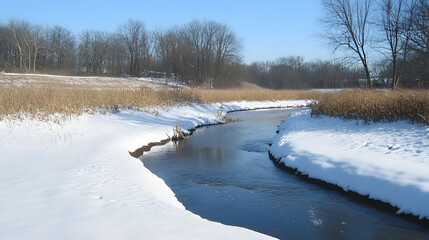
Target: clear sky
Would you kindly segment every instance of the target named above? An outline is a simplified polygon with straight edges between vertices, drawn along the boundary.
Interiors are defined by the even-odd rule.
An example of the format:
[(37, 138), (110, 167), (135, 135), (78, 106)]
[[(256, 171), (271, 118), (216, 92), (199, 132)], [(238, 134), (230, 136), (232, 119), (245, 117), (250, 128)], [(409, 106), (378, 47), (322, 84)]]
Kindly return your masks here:
[(26, 20), (34, 24), (39, 24), (50, 26), (57, 24), (67, 28), (77, 35), (83, 30), (116, 31), (117, 27), (125, 22), (130, 18), (143, 21), (148, 30), (162, 28), (166, 29), (175, 25), (182, 25), (196, 19), (201, 20), (213, 20), (230, 26), (237, 34), (243, 42), (244, 49), (243, 53), (245, 62), (272, 60), (283, 56), (298, 55), (303, 56), (306, 60), (321, 59), (330, 59), (331, 52), (326, 46), (323, 41), (315, 36), (320, 33), (318, 20), (321, 16), (322, 12), (320, 0), (182, 0), (178, 1), (168, 0), (127, 0), (117, 1), (107, 0), (103, 1), (85, 0), (0, 0), (0, 23), (6, 24), (12, 18), (19, 20)]

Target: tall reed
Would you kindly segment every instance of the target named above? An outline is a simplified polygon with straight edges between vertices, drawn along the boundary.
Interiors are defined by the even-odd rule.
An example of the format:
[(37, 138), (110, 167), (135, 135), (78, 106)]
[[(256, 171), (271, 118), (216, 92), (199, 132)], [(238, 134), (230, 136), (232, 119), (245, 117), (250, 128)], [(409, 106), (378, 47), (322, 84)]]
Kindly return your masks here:
[(124, 89), (118, 88), (99, 88), (69, 85), (65, 86), (53, 83), (37, 85), (31, 84), (4, 84), (0, 85), (0, 121), (3, 117), (12, 119), (26, 117), (39, 118), (43, 119), (56, 114), (61, 114), (66, 116), (73, 115), (79, 115), (85, 112), (105, 112), (116, 111), (119, 109), (129, 109), (144, 110), (154, 106), (165, 107), (170, 107), (177, 104), (198, 103), (209, 103), (232, 101), (274, 101), (279, 100), (320, 98), (323, 94), (319, 92), (299, 91), (274, 91), (261, 89), (253, 90), (240, 89), (222, 90), (205, 90), (174, 88), (163, 87), (157, 90), (146, 87), (141, 87), (134, 90), (131, 88)]
[(131, 109), (143, 110), (153, 106), (168, 107), (177, 104), (192, 102), (200, 102), (200, 98), (188, 90), (172, 89), (154, 90), (143, 87), (137, 90), (106, 89), (102, 90), (78, 88), (64, 88), (34, 87), (23, 86), (19, 87), (0, 87), (0, 119), (5, 118), (15, 119), (24, 117), (37, 118), (43, 119), (55, 114), (70, 115), (79, 115), (85, 112), (92, 112), (97, 111), (106, 113), (120, 109)]
[(357, 91), (344, 91), (337, 93), (325, 94), (319, 101), (315, 102), (311, 105), (312, 115), (324, 114), (330, 116), (341, 117), (347, 119), (360, 119), (366, 122), (391, 122), (401, 120), (407, 120), (416, 123), (420, 123), (429, 124), (429, 91), (420, 90), (420, 91), (411, 90), (393, 91), (371, 90), (361, 90)]

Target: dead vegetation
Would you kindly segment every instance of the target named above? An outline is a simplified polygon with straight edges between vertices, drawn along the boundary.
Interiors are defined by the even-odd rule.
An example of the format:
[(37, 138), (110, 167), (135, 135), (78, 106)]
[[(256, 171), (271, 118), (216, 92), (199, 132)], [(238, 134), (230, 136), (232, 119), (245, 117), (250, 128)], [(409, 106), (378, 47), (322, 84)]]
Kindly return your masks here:
[(174, 89), (165, 88), (157, 90), (146, 87), (141, 87), (137, 90), (125, 89), (115, 89), (107, 88), (102, 90), (91, 88), (77, 87), (73, 88), (69, 87), (65, 88), (54, 84), (51, 88), (46, 86), (40, 87), (28, 86), (24, 84), (23, 86), (0, 85), (0, 119), (4, 118), (17, 119), (25, 117), (30, 117), (44, 119), (51, 115), (59, 113), (67, 116), (72, 115), (79, 115), (85, 112), (92, 112), (96, 111), (105, 113), (112, 112), (116, 112), (120, 109), (133, 109), (143, 111), (153, 106), (168, 107), (179, 104), (194, 103), (210, 103), (232, 101), (270, 101), (294, 99), (304, 99), (319, 98), (323, 95), (317, 92), (297, 91), (248, 90), (244, 89), (222, 90), (210, 90)]
[(347, 119), (359, 119), (367, 122), (391, 122), (401, 120), (407, 120), (413, 123), (423, 123), (429, 125), (429, 91), (422, 90), (418, 91), (407, 90), (397, 91), (365, 90), (359, 90), (355, 91), (344, 91), (337, 93), (326, 94), (317, 102), (313, 103), (311, 107), (313, 115), (324, 114), (329, 116), (340, 117)]
[(139, 90), (131, 90), (109, 89), (102, 90), (78, 88), (57, 88), (43, 87), (37, 88), (25, 86), (19, 87), (0, 87), (0, 119), (6, 118), (11, 119), (21, 119), (25, 117), (42, 119), (46, 119), (55, 114), (60, 114), (66, 116), (75, 115), (79, 115), (85, 112), (99, 112), (103, 113), (116, 112), (120, 109), (132, 109), (144, 111), (145, 109), (156, 106), (168, 107), (177, 104), (200, 101), (194, 95), (185, 90), (178, 89), (174, 90), (163, 89), (158, 91), (148, 88), (141, 87)]
[(72, 77), (24, 74), (2, 75), (0, 79), (0, 120), (5, 118), (10, 119), (36, 118), (45, 120), (54, 115), (68, 116), (81, 114), (85, 112), (99, 112), (103, 113), (116, 112), (122, 109), (132, 109), (143, 111), (155, 106), (168, 107), (179, 104), (194, 103), (209, 103), (231, 101), (256, 101), (319, 98), (322, 94), (317, 92), (299, 91), (274, 91), (262, 89), (257, 89), (253, 86), (240, 89), (222, 90), (201, 90), (182, 88), (172, 88), (165, 86), (154, 87), (150, 84), (136, 81), (131, 79), (117, 78), (87, 77)]
[(202, 102), (207, 103), (225, 102), (234, 101), (268, 101), (291, 100), (316, 99), (320, 99), (324, 93), (316, 91), (292, 90), (282, 90), (274, 91), (276, 90), (258, 89), (228, 89), (224, 90), (195, 90), (195, 93), (201, 98)]
[(170, 138), (172, 141), (177, 142), (177, 141), (185, 139), (186, 137), (190, 135), (190, 134), (187, 130), (183, 129), (177, 124), (173, 130), (173, 134)]
[(141, 83), (136, 84), (133, 80), (125, 79), (94, 78), (92, 83), (91, 78), (46, 76), (24, 76), (21, 80), (18, 76), (1, 75), (0, 80), (0, 119), (12, 119), (34, 118), (46, 120), (53, 116), (65, 117), (90, 112), (113, 113), (123, 109), (132, 109), (140, 111), (151, 111), (151, 107), (171, 107), (179, 104), (228, 102), (233, 101), (271, 101), (308, 99), (319, 100), (311, 105), (313, 115), (323, 114), (350, 119), (361, 119), (367, 122), (376, 121), (390, 122), (400, 120), (429, 124), (429, 91), (415, 91), (407, 90), (399, 91), (347, 90), (336, 93), (324, 93), (317, 91), (300, 91), (290, 90), (274, 91), (247, 85), (239, 89), (217, 90), (212, 90), (160, 87), (153, 88), (152, 86)]

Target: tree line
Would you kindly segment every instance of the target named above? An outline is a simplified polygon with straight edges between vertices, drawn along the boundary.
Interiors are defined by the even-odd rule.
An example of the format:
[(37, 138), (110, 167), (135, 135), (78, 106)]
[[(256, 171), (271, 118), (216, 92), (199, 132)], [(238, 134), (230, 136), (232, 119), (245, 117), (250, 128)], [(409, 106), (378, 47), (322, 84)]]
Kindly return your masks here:
[(356, 67), (354, 68), (347, 64), (341, 62), (324, 60), (317, 60), (306, 62), (304, 58), (300, 56), (292, 56), (288, 57), (281, 57), (274, 61), (259, 62), (255, 62), (245, 67), (245, 79), (260, 86), (271, 89), (298, 89), (321, 88), (349, 88), (362, 86), (360, 81), (364, 76), (362, 69)]
[[(401, 85), (409, 87), (428, 87), (429, 83), (429, 1), (425, 0), (321, 0), (325, 13), (322, 23), (325, 28), (323, 36), (331, 45), (335, 52), (340, 49), (349, 53), (348, 57), (361, 63), (361, 66), (365, 73), (366, 85), (371, 86), (374, 78), (386, 79), (394, 90)], [(374, 60), (375, 56), (379, 55), (383, 56), (381, 60)]]
[(212, 21), (196, 21), (164, 30), (148, 31), (143, 22), (131, 19), (119, 26), (115, 32), (105, 32), (93, 30), (83, 31), (76, 36), (69, 30), (61, 26), (46, 27), (19, 20), (11, 20), (6, 24), (0, 24), (0, 71), (31, 72), (83, 75), (93, 75), (162, 77), (167, 81), (174, 80), (190, 86), (200, 86), (212, 88), (236, 86), (242, 81), (252, 82), (264, 87), (274, 89), (332, 88), (365, 86), (384, 87), (429, 87), (429, 0), (321, 0), (324, 12), (321, 24), (324, 28), (322, 36), (332, 47), (333, 51), (342, 51), (347, 59), (305, 61), (303, 57), (297, 56), (281, 57), (274, 61), (260, 62), (245, 64), (242, 59), (242, 42), (232, 29), (227, 25)]
[(69, 30), (61, 26), (45, 27), (24, 21), (10, 20), (8, 24), (0, 26), (0, 70), (20, 72), (31, 72), (82, 75), (97, 75), (119, 76), (123, 75), (153, 77), (163, 77), (166, 81), (174, 80), (190, 86), (219, 87), (229, 87), (238, 85), (242, 81), (248, 81), (263, 87), (273, 89), (279, 89), (326, 88), (359, 86), (359, 79), (363, 77), (360, 70), (338, 62), (320, 60), (311, 62), (305, 62), (304, 58), (299, 56), (283, 57), (271, 62), (257, 62), (245, 65), (242, 60), (242, 46), (241, 42), (232, 29), (226, 25), (211, 21), (193, 21), (183, 26), (162, 30), (148, 31), (141, 21), (131, 20), (118, 27), (116, 32), (111, 33), (93, 30), (86, 30), (79, 33), (77, 37)]
[(166, 30), (148, 31), (143, 22), (131, 19), (119, 27), (115, 33), (88, 30), (82, 31), (77, 37), (69, 30), (61, 26), (45, 27), (33, 24), (26, 21), (10, 20), (8, 24), (0, 26), (0, 70), (6, 71), (33, 72), (42, 72), (87, 75), (109, 75), (116, 76), (126, 74), (132, 76), (148, 76), (163, 77), (167, 80), (174, 79), (188, 85), (197, 86), (219, 87), (236, 84), (239, 77), (237, 77), (242, 61), (241, 53), (242, 49), (241, 41), (227, 25), (211, 21), (193, 21), (180, 27), (176, 27)]

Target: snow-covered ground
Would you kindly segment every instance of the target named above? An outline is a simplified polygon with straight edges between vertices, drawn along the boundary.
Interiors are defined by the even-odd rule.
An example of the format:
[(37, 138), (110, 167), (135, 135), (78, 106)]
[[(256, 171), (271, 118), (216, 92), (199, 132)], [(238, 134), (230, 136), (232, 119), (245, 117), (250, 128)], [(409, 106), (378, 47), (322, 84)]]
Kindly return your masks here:
[(141, 87), (148, 87), (154, 89), (159, 89), (161, 86), (157, 83), (141, 81), (134, 79), (115, 77), (84, 76), (62, 76), (58, 75), (36, 74), (14, 73), (0, 73), (0, 84), (7, 86), (28, 86), (32, 87), (39, 86), (53, 87), (57, 86), (69, 88), (73, 87), (74, 88), (78, 87), (96, 89), (138, 89)]
[(126, 78), (133, 79), (143, 82), (155, 84), (162, 85), (174, 86), (175, 87), (189, 88), (189, 87), (184, 85), (179, 82), (174, 80), (174, 79), (163, 78), (145, 77), (139, 77), (141, 78), (133, 77), (128, 77)]
[(310, 101), (282, 101), (280, 102), (235, 102), (224, 104), (180, 106), (167, 110), (158, 108), (149, 113), (126, 111), (110, 115), (87, 114), (66, 120), (60, 124), (32, 120), (16, 121), (0, 120), (0, 239), (241, 239), (264, 239), (269, 237), (243, 228), (223, 225), (205, 220), (185, 209), (162, 179), (157, 177), (144, 167), (141, 161), (130, 156), (128, 152), (136, 149), (151, 142), (156, 142), (171, 136), (176, 123), (188, 130), (202, 124), (210, 124), (219, 122), (225, 111), (271, 107), (288, 107), (307, 105)]
[(352, 89), (335, 88), (331, 88), (333, 89), (325, 88), (314, 88), (310, 90), (312, 91), (316, 91), (326, 93), (331, 93), (340, 92), (344, 90), (354, 90)]
[(406, 122), (365, 124), (357, 121), (346, 121), (336, 118), (324, 116), (311, 118), (309, 110), (305, 110), (286, 119), (279, 127), (279, 133), (274, 140), (270, 152), (285, 165), (317, 179), (339, 186), (345, 190), (355, 191), (363, 195), (368, 195), (372, 199), (381, 200), (399, 208), (398, 213), (412, 214), (421, 218), (429, 218), (429, 126), (413, 125)]

